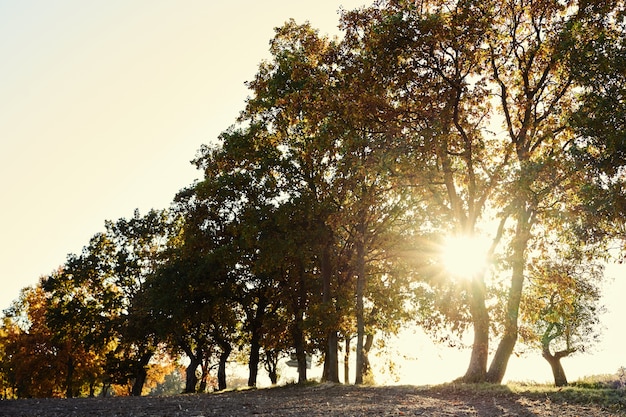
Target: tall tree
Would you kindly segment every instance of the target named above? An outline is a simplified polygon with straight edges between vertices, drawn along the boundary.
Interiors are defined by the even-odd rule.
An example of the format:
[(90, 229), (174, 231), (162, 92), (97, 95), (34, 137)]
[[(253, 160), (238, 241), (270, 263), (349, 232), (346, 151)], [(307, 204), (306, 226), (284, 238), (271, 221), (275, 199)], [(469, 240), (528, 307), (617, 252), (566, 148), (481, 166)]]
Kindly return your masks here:
[[(391, 91), (388, 95), (392, 108), (401, 119), (398, 137), (405, 139), (400, 145), (414, 161), (412, 170), (404, 173), (428, 194), (432, 213), (447, 221), (439, 232), (471, 236), (488, 226), (490, 217), (498, 221), (494, 227), (492, 253), (501, 245), (500, 253), (507, 254), (503, 264), (510, 274), (501, 338), (491, 364), (487, 370), (491, 322), (493, 318), (487, 308), (488, 286), (483, 275), (471, 277), (467, 292), (467, 304), (474, 330), (472, 355), (464, 380), (500, 382), (517, 339), (518, 318), (528, 251), (543, 210), (556, 200), (573, 210), (572, 203), (558, 198), (564, 187), (574, 187), (578, 177), (566, 168), (554, 175), (554, 168), (568, 161), (573, 132), (568, 123), (570, 109), (576, 108), (578, 83), (572, 71), (571, 61), (573, 46), (586, 45), (598, 34), (598, 26), (591, 16), (594, 5), (585, 3), (566, 5), (557, 1), (510, 2), (473, 1), (419, 2), (390, 1), (346, 15), (345, 25), (361, 36), (381, 73), (391, 74), (386, 82)], [(613, 7), (603, 3), (603, 13), (610, 13)]]
[(116, 350), (109, 355), (109, 369), (118, 383), (125, 383), (129, 380), (133, 381), (131, 395), (140, 396), (148, 375), (149, 362), (159, 348), (157, 332), (153, 324), (154, 320), (144, 295), (144, 285), (147, 277), (154, 273), (158, 266), (165, 262), (164, 253), (179, 232), (178, 220), (165, 210), (152, 210), (142, 216), (137, 209), (131, 219), (122, 218), (115, 222), (106, 222), (106, 233), (115, 245), (113, 281), (119, 290), (120, 315), (116, 317), (113, 324), (118, 340)]

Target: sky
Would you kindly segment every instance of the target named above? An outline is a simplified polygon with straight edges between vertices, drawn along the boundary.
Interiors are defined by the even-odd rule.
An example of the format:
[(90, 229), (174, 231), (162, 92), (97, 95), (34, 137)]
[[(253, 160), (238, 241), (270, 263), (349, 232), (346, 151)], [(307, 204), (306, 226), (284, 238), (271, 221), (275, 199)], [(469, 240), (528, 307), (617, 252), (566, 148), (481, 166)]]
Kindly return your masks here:
[[(244, 82), (252, 79), (261, 61), (269, 56), (268, 48), (275, 29), (291, 17), (301, 24), (307, 20), (323, 34), (336, 34), (340, 7), (349, 10), (371, 2), (364, 0), (325, 0), (305, 1), (283, 0), (246, 1), (184, 0), (94, 0), (0, 0), (0, 310), (9, 306), (23, 287), (31, 285), (64, 263), (69, 253), (78, 253), (94, 234), (103, 230), (104, 221), (132, 216), (135, 207), (144, 213), (153, 208), (167, 208), (177, 191), (191, 184), (200, 175), (190, 163), (202, 143), (209, 143), (234, 122), (248, 95)], [(583, 355), (571, 361), (581, 373), (612, 372), (625, 363), (621, 319), (626, 316), (626, 306), (622, 301), (624, 268), (613, 268), (609, 275), (615, 277), (605, 300), (609, 309), (603, 344), (596, 349), (595, 356)], [(436, 348), (424, 336), (407, 337), (406, 349), (420, 353), (412, 362), (421, 370), (433, 351), (442, 361), (450, 355)], [(511, 369), (528, 370), (527, 362), (512, 360)], [(460, 352), (459, 363), (467, 363), (468, 352)], [(442, 371), (427, 375), (448, 375)]]
[(201, 145), (213, 141), (236, 120), (248, 93), (244, 83), (253, 78), (260, 62), (269, 56), (269, 42), (276, 28), (290, 18), (302, 23), (308, 20), (324, 34), (337, 33), (339, 7), (352, 9), (366, 3), (356, 0), (318, 0), (314, 2), (280, 0), (248, 1), (99, 0), (86, 2), (81, 0), (0, 0), (0, 190), (0, 309), (5, 309), (24, 287), (63, 264), (68, 253), (78, 253), (93, 235), (103, 229), (104, 221), (132, 216), (135, 207), (145, 212), (152, 208), (167, 208), (177, 191), (191, 184), (200, 174), (190, 163)]

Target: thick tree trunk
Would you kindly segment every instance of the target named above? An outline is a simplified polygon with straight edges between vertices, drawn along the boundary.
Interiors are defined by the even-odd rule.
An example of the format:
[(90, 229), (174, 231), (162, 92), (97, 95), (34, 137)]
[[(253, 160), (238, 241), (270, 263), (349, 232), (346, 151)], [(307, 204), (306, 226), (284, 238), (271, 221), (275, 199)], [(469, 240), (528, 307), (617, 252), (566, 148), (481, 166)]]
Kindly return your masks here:
[[(323, 377), (322, 380), (332, 382), (339, 383), (339, 376), (338, 371), (339, 367), (338, 360), (338, 332), (334, 325), (333, 319), (331, 328), (327, 330)], [(323, 303), (328, 310), (330, 314), (334, 315), (336, 307), (333, 302), (332, 286), (331, 284), (332, 274), (330, 256), (331, 247), (330, 242), (325, 244), (322, 253), (320, 266), (323, 285), (323, 290), (322, 299)]]
[(184, 393), (195, 393), (198, 382), (198, 378), (196, 374), (196, 371), (199, 366), (201, 366), (203, 358), (203, 353), (200, 348), (196, 349), (196, 353), (195, 354), (189, 346), (185, 344), (182, 344), (181, 347), (190, 360), (190, 362), (186, 369), (186, 380)]
[(339, 383), (339, 376), (338, 339), (338, 331), (330, 331), (327, 336), (327, 347), (325, 360), (324, 365), (324, 376), (323, 380), (329, 382)]
[(504, 333), (493, 358), (486, 379), (487, 382), (499, 384), (501, 383), (505, 374), (509, 359), (513, 352), (518, 336), (518, 319), (524, 280), (525, 257), (525, 253), (530, 236), (530, 232), (531, 211), (523, 209), (518, 220), (518, 224), (516, 228), (516, 234), (512, 243), (513, 250), (512, 259), (512, 270), (511, 285), (509, 291), (507, 303), (507, 312), (504, 325)]
[(200, 364), (197, 360), (192, 360), (186, 369), (186, 380), (184, 393), (196, 393), (196, 387), (198, 382), (198, 378), (196, 374), (196, 370)]
[(490, 320), (485, 301), (485, 285), (482, 277), (476, 276), (471, 283), (471, 291), (470, 310), (472, 317), (474, 336), (469, 366), (465, 374), (461, 379), (464, 383), (474, 383), (483, 382), (485, 379), (487, 367), (489, 343), (489, 326)]
[(489, 367), (486, 380), (494, 384), (501, 384), (503, 378), (517, 339), (517, 320), (519, 313), (519, 308), (524, 280), (523, 259), (520, 267), (518, 263), (517, 259), (513, 265), (513, 271), (511, 281), (511, 287), (509, 290), (509, 297), (507, 303), (507, 314), (505, 318), (504, 329), (504, 333)]
[(554, 355), (544, 349), (542, 357), (543, 356), (550, 365), (552, 370), (553, 375), (555, 384), (558, 387), (567, 386), (568, 382), (561, 362), (562, 357), (567, 355), (558, 355), (558, 353)]
[(135, 375), (135, 380), (132, 387), (131, 392), (131, 396), (141, 396), (143, 388), (147, 378), (147, 367), (150, 360), (153, 354), (152, 352), (146, 352), (141, 356), (139, 360), (136, 364)]
[(221, 391), (227, 389), (226, 372), (226, 366), (228, 358), (232, 352), (232, 348), (231, 344), (226, 341), (222, 341), (220, 344), (222, 351), (219, 360), (217, 378), (218, 376), (218, 390)]
[(363, 384), (364, 356), (364, 341), (365, 333), (364, 310), (365, 272), (365, 255), (364, 232), (364, 224), (358, 226), (357, 234), (356, 253), (356, 310), (357, 332), (356, 361), (356, 370), (355, 385)]

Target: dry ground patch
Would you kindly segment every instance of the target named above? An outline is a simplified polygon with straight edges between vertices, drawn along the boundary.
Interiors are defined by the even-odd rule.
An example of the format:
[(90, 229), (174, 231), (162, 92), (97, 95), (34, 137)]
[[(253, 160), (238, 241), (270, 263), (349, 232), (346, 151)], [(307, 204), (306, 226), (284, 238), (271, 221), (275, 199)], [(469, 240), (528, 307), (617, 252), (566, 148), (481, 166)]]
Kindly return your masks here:
[(321, 384), (307, 387), (290, 386), (277, 388), (227, 392), (215, 394), (184, 395), (164, 397), (139, 397), (13, 400), (0, 402), (0, 416), (22, 417), (56, 416), (174, 416), (178, 417), (241, 416), (331, 416), (346, 417), (369, 416), (535, 416), (543, 417), (554, 416), (570, 417), (595, 416), (626, 416), (618, 404), (576, 403), (544, 393), (520, 393), (512, 392), (506, 388), (478, 389), (454, 385), (430, 388), (404, 386), (364, 387)]

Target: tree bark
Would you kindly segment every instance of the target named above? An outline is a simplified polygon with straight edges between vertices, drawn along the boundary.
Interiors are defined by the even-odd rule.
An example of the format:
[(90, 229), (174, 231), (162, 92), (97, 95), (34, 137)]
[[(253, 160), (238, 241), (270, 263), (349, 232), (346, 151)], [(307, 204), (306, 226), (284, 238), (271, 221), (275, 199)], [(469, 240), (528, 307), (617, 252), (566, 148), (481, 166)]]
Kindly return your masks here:
[(136, 363), (135, 378), (131, 391), (131, 396), (141, 396), (142, 394), (143, 387), (147, 378), (147, 366), (153, 354), (152, 352), (145, 352)]
[(251, 339), (250, 346), (251, 348), (248, 367), (249, 367), (248, 387), (256, 387), (257, 382), (258, 370), (260, 359), (260, 343), (262, 335), (262, 325), (263, 319), (267, 305), (267, 301), (264, 296), (260, 296), (257, 305), (256, 311), (250, 313), (251, 317), (250, 322)]
[(374, 339), (374, 335), (369, 332), (366, 336), (363, 351), (363, 368), (362, 373), (364, 378), (371, 375), (371, 365), (369, 359), (369, 355)]
[(488, 312), (485, 301), (485, 285), (482, 276), (476, 276), (471, 283), (471, 289), (470, 310), (472, 318), (474, 337), (469, 365), (465, 375), (460, 379), (464, 382), (469, 383), (474, 383), (483, 382), (485, 379), (487, 367), (489, 343), (489, 325), (490, 321)]
[(278, 371), (277, 373), (278, 361), (279, 355), (271, 352), (265, 351), (265, 368), (267, 371), (272, 385), (276, 385), (278, 378)]
[(344, 365), (344, 382), (346, 385), (349, 384), (349, 369), (350, 349), (350, 345), (351, 337), (347, 335), (345, 337), (345, 344)]
[(303, 330), (304, 324), (304, 311), (306, 303), (307, 295), (304, 279), (304, 268), (300, 263), (299, 267), (298, 284), (298, 295), (295, 300), (294, 311), (293, 339), (296, 352), (296, 356), (298, 364), (298, 383), (303, 385), (307, 380), (307, 371), (306, 352), (305, 339)]
[(66, 398), (73, 398), (74, 394), (73, 389), (73, 379), (74, 375), (75, 365), (73, 357), (69, 354), (67, 364), (66, 387)]
[(334, 305), (332, 289), (332, 271), (330, 259), (331, 241), (329, 240), (324, 246), (322, 250), (322, 255), (320, 264), (320, 268), (322, 277), (322, 302), (327, 311), (333, 318), (330, 328), (326, 334), (326, 342), (324, 360), (324, 371), (322, 375), (322, 380), (325, 381), (339, 383), (339, 338), (335, 323), (334, 317), (336, 312), (336, 306)]
[(257, 381), (258, 371), (258, 367), (260, 359), (260, 335), (255, 331), (253, 331), (251, 341), (250, 347), (251, 349), (249, 358), (249, 362), (248, 366), (249, 370), (248, 387), (256, 387)]
[(365, 333), (364, 310), (365, 273), (365, 261), (364, 224), (360, 224), (357, 228), (356, 257), (356, 310), (357, 332), (356, 361), (356, 370), (355, 385), (363, 384), (364, 354), (364, 341)]
[[(338, 371), (339, 367), (338, 360), (338, 333), (333, 318), (331, 328), (327, 330), (323, 378), (324, 381), (339, 383), (339, 376)], [(335, 306), (333, 301), (332, 288), (331, 284), (332, 274), (330, 256), (331, 245), (329, 241), (323, 247), (320, 266), (323, 285), (322, 301), (328, 312), (334, 316), (335, 310)]]
[(293, 337), (294, 339), (294, 345), (296, 352), (296, 357), (298, 364), (298, 383), (301, 384), (307, 382), (307, 377), (306, 354), (304, 343), (304, 336), (302, 330), (301, 331), (303, 321), (302, 312), (299, 312), (296, 316), (296, 321), (294, 325)]
[(197, 392), (202, 393), (207, 393), (208, 384), (210, 369), (210, 361), (208, 357), (204, 357), (201, 366), (201, 370), (200, 383)]
[(221, 341), (220, 344), (222, 351), (219, 358), (218, 373), (217, 372), (218, 382), (218, 390), (221, 391), (227, 389), (226, 372), (226, 366), (228, 358), (232, 352), (232, 348), (231, 344), (227, 341)]
[(512, 243), (513, 248), (511, 285), (509, 291), (507, 302), (507, 313), (505, 318), (504, 333), (495, 354), (486, 377), (486, 381), (491, 383), (500, 384), (503, 380), (510, 357), (513, 352), (518, 336), (518, 319), (524, 280), (525, 257), (525, 253), (530, 237), (530, 232), (532, 213), (531, 209), (521, 208), (516, 229), (516, 234)]
[(560, 351), (553, 355), (548, 350), (544, 349), (542, 356), (546, 359), (546, 361), (550, 364), (554, 378), (555, 386), (560, 387), (567, 386), (568, 383), (565, 372), (561, 363), (561, 358), (568, 355), (559, 355)]
[(197, 348), (195, 355), (190, 346), (189, 347), (186, 343), (182, 343), (181, 347), (190, 360), (190, 362), (186, 369), (186, 380), (184, 393), (195, 393), (198, 382), (198, 378), (196, 374), (197, 367), (202, 364), (203, 354), (201, 348)]

